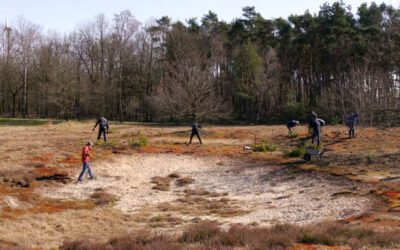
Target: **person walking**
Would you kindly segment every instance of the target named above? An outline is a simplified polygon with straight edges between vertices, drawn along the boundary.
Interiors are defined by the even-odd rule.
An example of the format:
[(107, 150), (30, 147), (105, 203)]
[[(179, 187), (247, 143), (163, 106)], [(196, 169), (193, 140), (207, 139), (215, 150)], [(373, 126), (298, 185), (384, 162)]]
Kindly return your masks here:
[(96, 128), (98, 124), (99, 126), (98, 135), (97, 140), (100, 140), (102, 133), (104, 137), (104, 141), (107, 142), (107, 135), (109, 131), (109, 127), (107, 119), (103, 117), (102, 117), (98, 119), (95, 125), (92, 130), (93, 131), (95, 131), (95, 127)]
[(90, 158), (91, 154), (91, 151), (93, 144), (92, 142), (87, 142), (85, 146), (83, 147), (82, 152), (82, 170), (77, 180), (78, 184), (80, 182), (82, 182), (82, 178), (84, 174), (88, 171), (90, 178), (91, 179), (95, 178), (94, 177), (89, 165)]
[(195, 135), (196, 135), (201, 145), (202, 143), (202, 141), (200, 136), (199, 129), (203, 129), (203, 126), (199, 124), (196, 121), (192, 126), (192, 130), (189, 143), (188, 144), (188, 145), (192, 143), (192, 140)]

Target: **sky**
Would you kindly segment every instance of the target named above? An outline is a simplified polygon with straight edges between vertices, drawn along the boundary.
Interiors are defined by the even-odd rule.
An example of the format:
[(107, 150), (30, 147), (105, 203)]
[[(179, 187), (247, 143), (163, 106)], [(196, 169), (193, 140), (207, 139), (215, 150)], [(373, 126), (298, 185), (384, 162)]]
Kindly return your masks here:
[[(87, 22), (99, 14), (104, 14), (107, 18), (111, 19), (113, 15), (127, 9), (143, 24), (150, 22), (155, 19), (166, 15), (170, 17), (175, 21), (178, 20), (185, 21), (195, 16), (199, 19), (210, 10), (216, 13), (220, 19), (229, 22), (242, 15), (242, 7), (247, 6), (255, 6), (256, 10), (265, 18), (275, 18), (282, 17), (286, 18), (291, 14), (303, 14), (307, 9), (312, 13), (317, 13), (321, 5), (325, 2), (332, 3), (336, 1), (332, 0), (281, 0), (277, 1), (267, 0), (199, 0), (195, 1), (189, 0), (0, 0), (0, 22), (5, 22), (6, 15), (10, 23), (15, 22), (18, 18), (23, 17), (31, 22), (39, 25), (45, 30), (54, 30), (63, 33), (67, 33), (75, 29), (78, 24)], [(354, 14), (359, 6), (365, 2), (370, 3), (372, 1), (362, 0), (344, 0), (346, 5), (351, 5)], [(376, 2), (390, 4), (397, 8), (400, 8), (400, 0), (378, 0)]]

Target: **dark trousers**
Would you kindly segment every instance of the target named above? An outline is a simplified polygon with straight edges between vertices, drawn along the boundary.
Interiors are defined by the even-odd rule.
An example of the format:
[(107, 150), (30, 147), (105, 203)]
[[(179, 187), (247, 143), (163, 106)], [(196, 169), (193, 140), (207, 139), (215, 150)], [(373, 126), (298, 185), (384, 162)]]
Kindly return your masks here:
[(192, 131), (190, 139), (189, 144), (191, 144), (193, 137), (196, 135), (199, 140), (200, 144), (202, 144), (202, 140), (201, 139), (198, 131)]
[(349, 126), (349, 138), (355, 138), (355, 127), (353, 126)]
[(317, 142), (318, 147), (320, 144), (320, 132), (317, 131), (317, 132), (314, 131), (312, 135), (312, 139), (311, 143), (314, 144), (315, 139)]
[(106, 129), (99, 128), (97, 140), (100, 140), (102, 133), (103, 133), (105, 143), (107, 140), (107, 134)]

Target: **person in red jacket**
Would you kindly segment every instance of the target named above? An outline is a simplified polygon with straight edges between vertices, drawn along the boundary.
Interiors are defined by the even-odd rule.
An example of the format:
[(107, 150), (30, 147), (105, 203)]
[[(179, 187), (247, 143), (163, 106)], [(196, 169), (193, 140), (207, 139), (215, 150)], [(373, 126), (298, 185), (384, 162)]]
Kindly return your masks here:
[(77, 182), (81, 182), (82, 180), (82, 178), (86, 171), (88, 171), (91, 180), (92, 179), (94, 178), (91, 170), (89, 165), (90, 157), (91, 156), (90, 152), (92, 148), (93, 144), (92, 142), (89, 142), (83, 147), (82, 152), (82, 161), (83, 165), (82, 170), (78, 178)]

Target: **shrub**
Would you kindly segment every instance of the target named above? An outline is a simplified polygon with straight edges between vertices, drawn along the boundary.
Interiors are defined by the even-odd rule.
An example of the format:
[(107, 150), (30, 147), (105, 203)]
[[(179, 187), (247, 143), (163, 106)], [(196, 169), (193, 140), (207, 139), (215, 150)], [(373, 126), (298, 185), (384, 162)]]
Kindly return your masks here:
[(201, 242), (203, 243), (212, 239), (218, 236), (218, 235), (221, 231), (217, 223), (213, 222), (201, 222), (199, 223), (191, 226), (186, 230), (185, 230), (180, 239), (181, 242), (185, 242), (189, 243), (196, 242)]
[(174, 179), (182, 177), (178, 174), (176, 173), (170, 173), (172, 174), (168, 175), (169, 178), (173, 178)]
[(95, 143), (95, 145), (103, 148), (115, 148), (118, 144), (119, 143), (115, 140), (109, 140), (106, 142), (105, 142), (101, 140), (97, 140)]
[(140, 130), (137, 135), (132, 138), (132, 139), (129, 143), (130, 146), (133, 147), (142, 147), (147, 145), (148, 143), (148, 138), (143, 134), (142, 134)]
[(262, 143), (257, 145), (254, 145), (252, 148), (253, 151), (256, 152), (271, 152), (275, 151), (277, 147), (273, 144), (267, 141), (262, 141)]
[(106, 205), (114, 202), (115, 200), (116, 202), (116, 197), (113, 195), (108, 193), (101, 189), (99, 189), (97, 190), (89, 197), (93, 199), (95, 204), (98, 205)]
[(292, 138), (290, 139), (297, 138), (298, 137), (298, 133), (294, 132), (289, 132), (288, 134), (288, 138)]
[(300, 157), (304, 155), (305, 151), (306, 150), (302, 147), (298, 147), (300, 146), (297, 147), (293, 149), (289, 152), (288, 151), (288, 156), (291, 157)]
[(191, 177), (187, 176), (186, 177), (182, 177), (178, 179), (177, 178), (176, 184), (179, 186), (185, 186), (191, 184), (195, 182), (195, 179)]
[(170, 178), (166, 177), (165, 177), (156, 176), (151, 179), (151, 183), (157, 184), (152, 188), (154, 189), (162, 191), (168, 191), (170, 188)]

